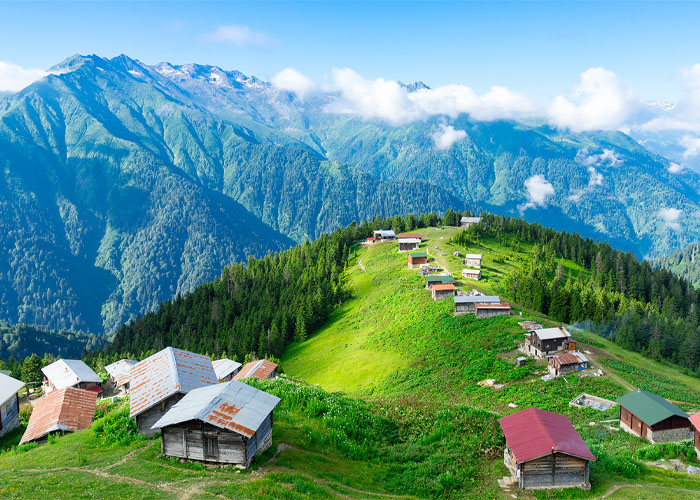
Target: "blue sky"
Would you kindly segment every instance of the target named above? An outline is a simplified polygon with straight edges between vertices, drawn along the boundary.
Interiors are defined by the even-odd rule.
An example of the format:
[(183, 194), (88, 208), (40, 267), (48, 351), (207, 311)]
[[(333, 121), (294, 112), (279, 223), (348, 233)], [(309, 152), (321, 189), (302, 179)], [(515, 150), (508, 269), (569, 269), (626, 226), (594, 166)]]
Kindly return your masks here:
[[(455, 83), (467, 85), (481, 94), (496, 84), (523, 93), (539, 102), (547, 102), (558, 94), (570, 92), (586, 69), (602, 66), (611, 71), (646, 99), (674, 101), (684, 92), (680, 70), (700, 62), (700, 3), (690, 2), (456, 2), (183, 2), (14, 2), (0, 1), (0, 61), (28, 68), (46, 68), (75, 53), (96, 53), (107, 57), (123, 53), (151, 64), (164, 60), (176, 63), (199, 62), (235, 69), (267, 79), (289, 65), (321, 83), (333, 68), (349, 67), (369, 80), (381, 77), (406, 81), (422, 80), (432, 86)], [(226, 25), (248, 30), (249, 40), (245, 41), (239, 32), (230, 41), (217, 40), (210, 35)]]

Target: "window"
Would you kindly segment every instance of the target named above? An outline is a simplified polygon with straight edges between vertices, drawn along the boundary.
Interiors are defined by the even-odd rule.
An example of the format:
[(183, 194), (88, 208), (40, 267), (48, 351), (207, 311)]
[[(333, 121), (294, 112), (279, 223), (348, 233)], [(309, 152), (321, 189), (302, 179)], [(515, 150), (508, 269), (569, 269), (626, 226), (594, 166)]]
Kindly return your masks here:
[(204, 456), (205, 459), (218, 459), (219, 455), (218, 450), (218, 437), (215, 435), (202, 435), (203, 442)]

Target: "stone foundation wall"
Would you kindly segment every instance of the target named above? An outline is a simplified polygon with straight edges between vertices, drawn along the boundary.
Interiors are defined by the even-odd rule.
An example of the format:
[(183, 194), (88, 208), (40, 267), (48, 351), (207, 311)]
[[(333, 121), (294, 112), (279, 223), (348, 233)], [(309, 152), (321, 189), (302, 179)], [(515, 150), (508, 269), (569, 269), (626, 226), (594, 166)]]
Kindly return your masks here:
[(648, 439), (653, 443), (661, 443), (683, 441), (693, 439), (692, 431), (688, 428), (683, 429), (674, 429), (658, 431), (648, 431)]

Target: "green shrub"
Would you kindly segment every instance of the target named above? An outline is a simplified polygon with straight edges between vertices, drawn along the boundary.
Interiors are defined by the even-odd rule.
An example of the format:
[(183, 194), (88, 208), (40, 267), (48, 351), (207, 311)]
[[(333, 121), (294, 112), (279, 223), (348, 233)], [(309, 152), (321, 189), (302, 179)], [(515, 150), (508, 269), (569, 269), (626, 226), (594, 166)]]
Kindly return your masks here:
[(129, 417), (129, 410), (128, 406), (122, 406), (108, 413), (104, 416), (94, 421), (92, 425), (92, 429), (96, 436), (102, 438), (108, 444), (127, 445), (135, 441), (145, 439), (138, 432), (135, 419)]
[(692, 440), (691, 441), (677, 442), (655, 444), (641, 447), (637, 449), (636, 456), (639, 460), (654, 461), (662, 459), (680, 459), (688, 462), (697, 463), (698, 461)]
[(27, 405), (23, 407), (22, 407), (19, 412), (19, 416), (21, 425), (25, 426), (27, 425), (30, 418), (33, 410), (33, 406), (31, 405)]

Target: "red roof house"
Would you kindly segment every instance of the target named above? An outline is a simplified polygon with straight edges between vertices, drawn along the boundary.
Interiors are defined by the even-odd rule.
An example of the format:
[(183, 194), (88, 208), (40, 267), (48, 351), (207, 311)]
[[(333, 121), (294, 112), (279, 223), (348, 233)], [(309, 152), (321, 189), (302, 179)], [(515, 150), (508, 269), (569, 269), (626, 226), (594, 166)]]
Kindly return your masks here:
[(589, 462), (595, 458), (566, 416), (535, 408), (529, 408), (499, 419), (499, 423), (505, 435), (506, 443), (503, 461), (512, 473), (511, 484), (517, 481), (519, 488), (530, 489), (538, 489), (572, 487), (590, 488), (589, 475)]
[(259, 360), (250, 362), (243, 367), (233, 379), (238, 380), (244, 378), (257, 378), (263, 380), (269, 378), (274, 378), (276, 375), (277, 364), (266, 360)]
[(27, 428), (21, 439), (20, 444), (44, 438), (50, 433), (59, 431), (70, 432), (89, 428), (94, 417), (97, 397), (97, 392), (69, 387), (53, 391), (46, 395), (36, 400)]
[(694, 446), (698, 457), (700, 460), (700, 412), (693, 414), (689, 419), (694, 429)]

